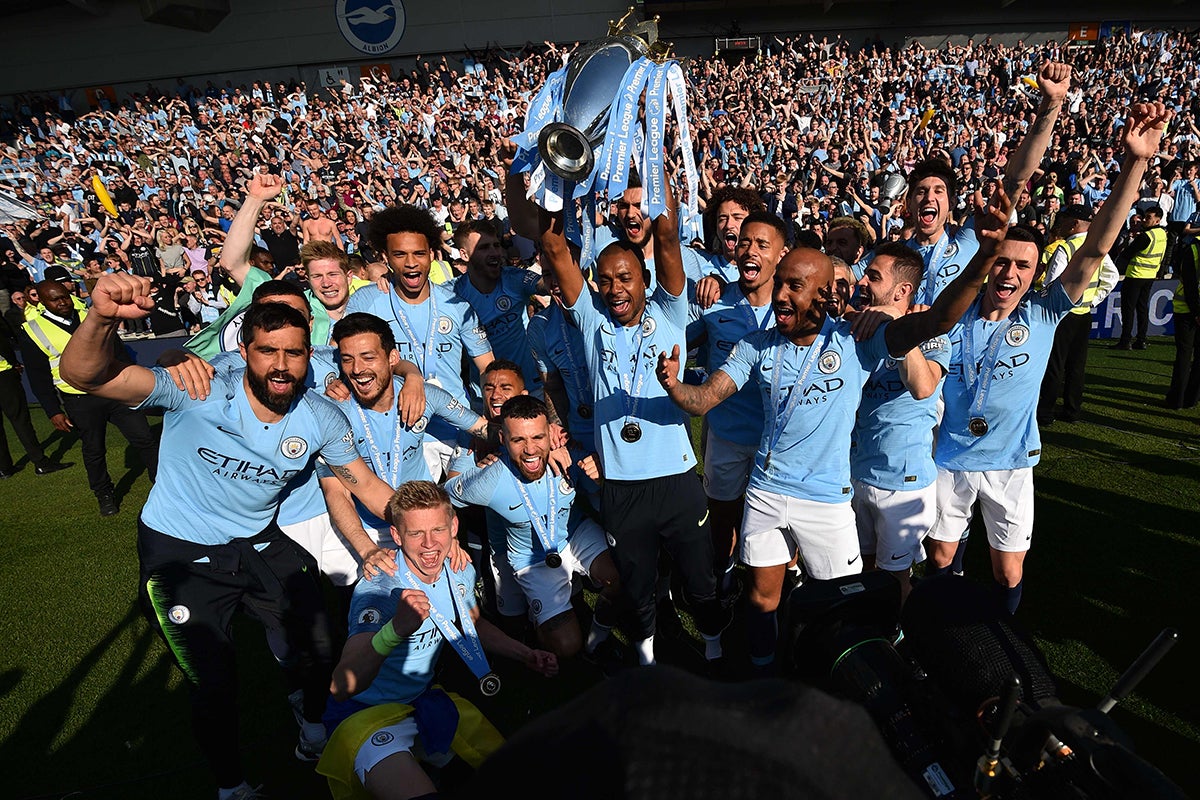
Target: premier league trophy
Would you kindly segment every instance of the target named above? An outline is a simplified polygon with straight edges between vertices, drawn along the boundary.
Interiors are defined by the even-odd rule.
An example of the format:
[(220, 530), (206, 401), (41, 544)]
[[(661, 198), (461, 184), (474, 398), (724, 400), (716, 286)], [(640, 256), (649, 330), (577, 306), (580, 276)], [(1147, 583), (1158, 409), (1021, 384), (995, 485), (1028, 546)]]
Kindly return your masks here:
[[(551, 212), (563, 210), (567, 236), (581, 245), (583, 263), (590, 261), (596, 196), (603, 193), (613, 202), (628, 188), (630, 169), (636, 169), (644, 186), (642, 211), (652, 218), (664, 212), (667, 176), (663, 161), (668, 144), (680, 151), (685, 175), (687, 212), (681, 217), (697, 222), (696, 203), (698, 181), (686, 112), (686, 86), (680, 65), (670, 57), (670, 45), (658, 40), (658, 18), (637, 23), (632, 7), (620, 21), (610, 24), (608, 35), (580, 46), (568, 56), (566, 65), (550, 75), (529, 106), (524, 131), (513, 139), (518, 148), (512, 170), (530, 173), (529, 198)], [(668, 115), (676, 119), (673, 142), (666, 141)]]

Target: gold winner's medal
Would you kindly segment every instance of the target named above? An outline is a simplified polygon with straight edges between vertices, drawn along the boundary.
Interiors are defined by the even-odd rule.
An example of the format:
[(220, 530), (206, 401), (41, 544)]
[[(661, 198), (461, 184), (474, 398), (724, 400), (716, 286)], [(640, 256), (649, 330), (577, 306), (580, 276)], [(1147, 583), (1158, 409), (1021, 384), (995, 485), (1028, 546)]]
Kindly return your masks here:
[(485, 696), (490, 697), (495, 696), (500, 691), (501, 683), (498, 675), (494, 672), (490, 672), (481, 678), (479, 684), (481, 693)]

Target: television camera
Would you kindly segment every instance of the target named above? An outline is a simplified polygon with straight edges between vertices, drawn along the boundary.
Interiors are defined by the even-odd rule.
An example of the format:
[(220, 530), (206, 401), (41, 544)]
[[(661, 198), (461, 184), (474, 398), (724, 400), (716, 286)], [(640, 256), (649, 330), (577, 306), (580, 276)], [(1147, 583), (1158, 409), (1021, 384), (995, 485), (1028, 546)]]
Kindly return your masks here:
[(793, 589), (781, 610), (781, 663), (786, 674), (862, 704), (867, 709), (897, 760), (915, 784), (931, 798), (994, 798), (1008, 800), (1128, 798), (1181, 799), (1187, 795), (1160, 771), (1134, 753), (1132, 742), (1107, 713), (1131, 692), (1175, 643), (1178, 633), (1166, 628), (1128, 669), (1096, 708), (1086, 709), (1062, 704), (1042, 652), (986, 588), (961, 576), (938, 576), (917, 581), (901, 612), (899, 584), (885, 572), (875, 571), (829, 581), (809, 581)]

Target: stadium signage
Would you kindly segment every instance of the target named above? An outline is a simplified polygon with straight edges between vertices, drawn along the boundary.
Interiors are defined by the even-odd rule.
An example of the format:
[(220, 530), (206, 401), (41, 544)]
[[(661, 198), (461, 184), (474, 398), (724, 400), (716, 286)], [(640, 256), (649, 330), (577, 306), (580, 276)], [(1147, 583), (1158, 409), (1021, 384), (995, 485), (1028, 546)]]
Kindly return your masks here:
[(368, 55), (379, 55), (392, 51), (399, 43), (405, 31), (406, 17), (402, 0), (338, 0), (335, 4), (335, 14), (338, 26), (346, 41), (357, 50)]

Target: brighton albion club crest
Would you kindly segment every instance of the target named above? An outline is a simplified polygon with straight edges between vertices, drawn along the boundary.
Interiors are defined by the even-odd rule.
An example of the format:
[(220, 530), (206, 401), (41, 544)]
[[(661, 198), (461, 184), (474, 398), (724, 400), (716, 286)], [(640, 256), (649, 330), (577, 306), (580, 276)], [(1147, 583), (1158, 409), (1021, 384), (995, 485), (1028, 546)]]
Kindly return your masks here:
[(338, 0), (335, 4), (335, 16), (340, 31), (348, 43), (357, 50), (368, 55), (377, 55), (389, 52), (396, 48), (404, 35), (406, 24), (404, 5), (401, 0)]

